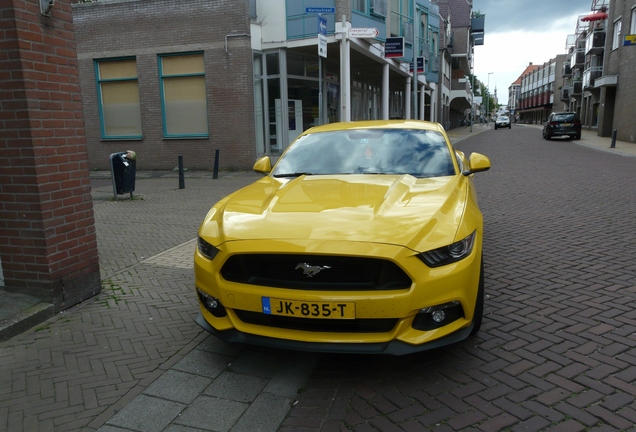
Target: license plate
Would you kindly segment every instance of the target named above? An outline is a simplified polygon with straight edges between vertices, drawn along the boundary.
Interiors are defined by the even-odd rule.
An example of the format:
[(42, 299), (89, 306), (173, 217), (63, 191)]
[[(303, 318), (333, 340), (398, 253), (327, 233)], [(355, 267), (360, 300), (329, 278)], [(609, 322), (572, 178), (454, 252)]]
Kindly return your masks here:
[(262, 302), (263, 313), (282, 316), (308, 318), (339, 319), (355, 319), (355, 302), (309, 302), (263, 297)]
[(572, 125), (573, 124), (568, 123), (564, 123), (560, 126), (567, 127), (568, 127)]

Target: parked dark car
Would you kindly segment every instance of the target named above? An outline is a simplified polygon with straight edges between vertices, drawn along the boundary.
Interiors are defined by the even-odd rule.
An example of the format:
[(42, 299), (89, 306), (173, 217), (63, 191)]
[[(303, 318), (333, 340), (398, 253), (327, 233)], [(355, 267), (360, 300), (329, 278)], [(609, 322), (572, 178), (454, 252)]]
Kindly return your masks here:
[(572, 139), (579, 140), (581, 137), (581, 122), (578, 114), (573, 112), (556, 112), (551, 113), (543, 128), (543, 138), (549, 141), (552, 137), (559, 136), (567, 136)]

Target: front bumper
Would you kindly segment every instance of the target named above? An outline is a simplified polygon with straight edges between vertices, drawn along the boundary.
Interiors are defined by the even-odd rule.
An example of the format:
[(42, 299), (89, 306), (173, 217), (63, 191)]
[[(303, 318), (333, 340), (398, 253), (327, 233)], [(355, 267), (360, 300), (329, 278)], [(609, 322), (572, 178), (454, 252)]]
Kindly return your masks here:
[(208, 323), (199, 311), (195, 321), (205, 330), (217, 337), (229, 343), (237, 343), (282, 349), (324, 353), (373, 354), (382, 354), (399, 356), (426, 351), (457, 343), (469, 337), (473, 328), (473, 324), (447, 336), (422, 345), (412, 345), (396, 340), (378, 343), (325, 343), (307, 342), (267, 337), (241, 332), (235, 329), (231, 329), (223, 331), (218, 331)]
[[(477, 235), (472, 253), (461, 261), (437, 268), (428, 268), (410, 251), (404, 248), (387, 245), (373, 245), (374, 256), (394, 261), (409, 274), (413, 282), (409, 288), (394, 290), (366, 291), (304, 291), (246, 284), (227, 281), (220, 275), (225, 257), (254, 250), (267, 250), (265, 244), (242, 250), (239, 242), (230, 246), (233, 250), (224, 250), (212, 261), (203, 258), (197, 250), (195, 257), (195, 285), (200, 294), (215, 298), (224, 308), (224, 313), (214, 315), (201, 304), (198, 322), (205, 329), (226, 341), (320, 352), (384, 353), (396, 355), (422, 351), (457, 342), (467, 337), (471, 332), (479, 284), (482, 242), (481, 235)], [(298, 326), (251, 318), (263, 314), (262, 299), (267, 297), (310, 302), (355, 302), (355, 319), (343, 322), (341, 328), (333, 328), (330, 321), (326, 326), (318, 327), (319, 320), (306, 319)], [(419, 318), (423, 309), (450, 303), (460, 305), (459, 315), (435, 328), (427, 327)], [(350, 245), (351, 256), (362, 256), (369, 253), (369, 244)], [(397, 324), (381, 330), (375, 324), (392, 320)], [(320, 243), (328, 251), (338, 250), (334, 245)], [(251, 314), (248, 320), (244, 320), (245, 314)], [(304, 246), (300, 252), (305, 252), (308, 248)]]

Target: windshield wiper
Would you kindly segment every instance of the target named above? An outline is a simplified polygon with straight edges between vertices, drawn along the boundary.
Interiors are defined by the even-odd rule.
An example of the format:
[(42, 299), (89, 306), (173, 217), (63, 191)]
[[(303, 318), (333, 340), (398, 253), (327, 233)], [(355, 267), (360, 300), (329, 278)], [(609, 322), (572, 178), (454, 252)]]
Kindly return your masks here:
[(305, 175), (305, 176), (310, 175), (314, 175), (313, 173), (309, 172), (296, 172), (294, 173), (287, 173), (275, 174), (274, 177), (277, 178), (290, 178), (297, 177)]

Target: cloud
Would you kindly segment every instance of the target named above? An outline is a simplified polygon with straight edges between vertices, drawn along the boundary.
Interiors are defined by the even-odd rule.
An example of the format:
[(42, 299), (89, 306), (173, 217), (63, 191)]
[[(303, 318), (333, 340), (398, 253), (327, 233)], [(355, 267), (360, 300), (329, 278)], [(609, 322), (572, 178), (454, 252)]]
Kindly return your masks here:
[(513, 31), (528, 31), (533, 32), (539, 30), (555, 31), (563, 25), (564, 18), (590, 13), (593, 0), (473, 0), (473, 10), (486, 14), (486, 32), (495, 33)]
[(567, 36), (575, 33), (579, 16), (591, 13), (592, 0), (473, 0), (473, 10), (486, 14), (484, 45), (474, 47), (474, 71), (477, 78), (488, 85), (488, 74), (492, 72), (490, 76), (490, 90), (493, 94), (496, 87), (499, 103), (507, 104), (509, 86), (516, 81), (530, 63), (541, 65), (560, 54), (566, 53)]

